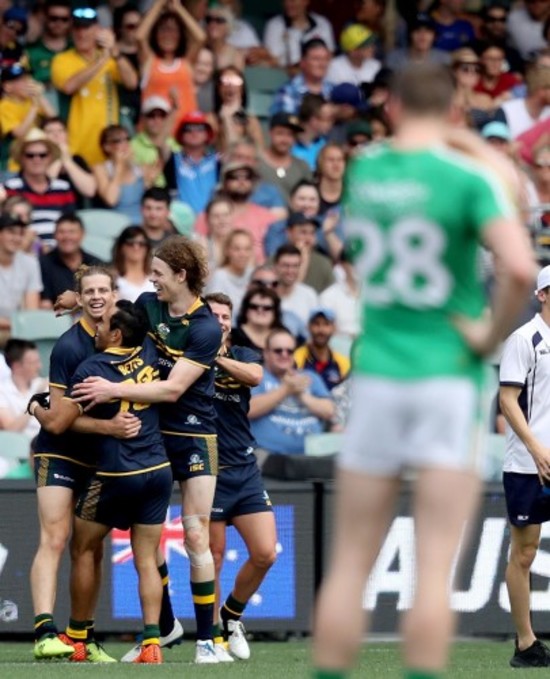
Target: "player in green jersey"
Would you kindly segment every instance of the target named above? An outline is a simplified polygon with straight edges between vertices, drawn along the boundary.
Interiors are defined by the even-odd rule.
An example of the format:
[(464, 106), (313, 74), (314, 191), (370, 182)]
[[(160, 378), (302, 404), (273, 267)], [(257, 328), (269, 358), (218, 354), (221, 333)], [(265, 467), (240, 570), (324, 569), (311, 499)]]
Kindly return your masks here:
[[(395, 78), (388, 110), (398, 130), (392, 141), (369, 147), (349, 161), (344, 198), (346, 236), (363, 286), (364, 324), (354, 352), (354, 402), (339, 464), (336, 517), (331, 564), (318, 601), (314, 638), (315, 677), (347, 677), (364, 634), (363, 591), (393, 517), (404, 469), (414, 469), (414, 507), (417, 579), (412, 608), (403, 620), (405, 676), (436, 678), (445, 666), (454, 625), (449, 603), (449, 579), (465, 523), (474, 513), (480, 488), (480, 456), (476, 445), (486, 424), (479, 416), (484, 356), (491, 352), (510, 328), (523, 304), (536, 270), (527, 238), (500, 180), (479, 162), (448, 147), (446, 140), (453, 85), (449, 72), (440, 66), (413, 66)], [(493, 252), (499, 273), (492, 317), (484, 315), (485, 303), (476, 265), (480, 242)], [(492, 159), (480, 140), (475, 155)]]

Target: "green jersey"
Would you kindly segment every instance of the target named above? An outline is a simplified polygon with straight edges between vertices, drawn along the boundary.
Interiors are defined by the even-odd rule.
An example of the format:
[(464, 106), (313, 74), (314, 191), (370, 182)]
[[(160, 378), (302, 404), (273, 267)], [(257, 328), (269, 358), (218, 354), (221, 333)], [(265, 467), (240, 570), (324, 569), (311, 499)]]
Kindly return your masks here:
[(514, 215), (512, 204), (497, 181), (477, 163), (442, 146), (416, 151), (400, 151), (387, 144), (372, 146), (349, 162), (343, 199), (347, 249), (356, 266), (362, 288), (362, 331), (354, 349), (353, 361), (356, 372), (402, 380), (441, 376), (469, 376), (477, 380), (481, 373), (481, 361), (468, 347), (451, 320), (456, 314), (478, 319), (485, 306), (484, 292), (479, 272), (479, 245), (483, 229), (494, 220)]

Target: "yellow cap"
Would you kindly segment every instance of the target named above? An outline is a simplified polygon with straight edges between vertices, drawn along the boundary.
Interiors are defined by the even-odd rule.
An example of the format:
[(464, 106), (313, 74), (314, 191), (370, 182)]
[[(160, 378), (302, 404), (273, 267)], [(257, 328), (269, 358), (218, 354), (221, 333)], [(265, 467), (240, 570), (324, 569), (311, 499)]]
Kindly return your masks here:
[(340, 44), (342, 51), (347, 52), (365, 46), (373, 42), (375, 38), (374, 33), (362, 24), (352, 24), (343, 30), (340, 37)]

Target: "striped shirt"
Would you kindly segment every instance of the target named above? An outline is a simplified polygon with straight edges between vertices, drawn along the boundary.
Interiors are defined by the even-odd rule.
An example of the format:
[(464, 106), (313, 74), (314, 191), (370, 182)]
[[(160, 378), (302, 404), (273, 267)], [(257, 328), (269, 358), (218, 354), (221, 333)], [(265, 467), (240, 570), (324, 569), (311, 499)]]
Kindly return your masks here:
[(38, 193), (27, 184), (21, 174), (5, 181), (4, 185), (8, 198), (15, 195), (21, 196), (28, 200), (32, 206), (31, 226), (39, 237), (42, 244), (49, 247), (55, 247), (54, 233), (56, 220), (64, 213), (74, 211), (76, 207), (76, 197), (69, 183), (62, 179), (50, 179), (47, 190), (43, 193)]

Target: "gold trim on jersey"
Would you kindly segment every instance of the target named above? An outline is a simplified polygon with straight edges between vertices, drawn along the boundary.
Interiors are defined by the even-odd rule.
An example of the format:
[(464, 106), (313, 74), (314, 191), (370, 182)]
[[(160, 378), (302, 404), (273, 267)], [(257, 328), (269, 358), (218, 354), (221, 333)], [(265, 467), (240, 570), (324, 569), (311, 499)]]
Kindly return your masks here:
[(86, 492), (86, 495), (79, 513), (81, 519), (90, 521), (94, 521), (97, 513), (97, 506), (99, 502), (102, 485), (98, 479), (92, 479)]
[(79, 321), (80, 324), (83, 329), (90, 337), (95, 338), (95, 334), (96, 334), (95, 330), (87, 321), (84, 317), (81, 317)]
[(80, 466), (91, 469), (96, 469), (95, 465), (90, 465), (74, 459), (67, 456), (62, 455), (53, 453), (44, 453), (36, 452), (33, 454), (35, 458), (36, 457), (48, 459), (50, 458), (54, 459), (59, 459), (71, 462)]
[(67, 389), (67, 385), (60, 384), (51, 382), (49, 382), (49, 386), (65, 390)]
[[(190, 315), (196, 311), (203, 306), (204, 306), (204, 303), (200, 297), (197, 297), (185, 313), (184, 315)], [(181, 319), (184, 320), (186, 319)]]
[(177, 432), (166, 430), (161, 430), (161, 434), (167, 434), (177, 436), (189, 437), (200, 438), (217, 438), (217, 434), (204, 434), (184, 432)]
[(192, 359), (187, 358), (185, 355), (178, 357), (178, 360), (183, 360), (192, 364), (200, 367), (204, 369), (209, 369), (210, 367), (209, 365), (203, 364), (196, 361)]
[(80, 415), (83, 415), (84, 411), (84, 410), (83, 406), (72, 399), (71, 397), (67, 396), (63, 396), (62, 399), (74, 404), (79, 410)]
[(130, 355), (135, 352), (139, 352), (141, 349), (141, 347), (134, 347), (130, 348), (126, 347), (110, 347), (105, 349), (103, 353), (116, 355), (121, 356), (126, 356)]
[(184, 352), (181, 350), (173, 349), (163, 342), (159, 338), (154, 332), (149, 332), (148, 335), (153, 341), (157, 349), (162, 352), (173, 358), (178, 358), (183, 355)]
[(132, 471), (124, 472), (107, 472), (97, 471), (96, 474), (97, 476), (116, 477), (121, 477), (132, 476), (154, 471), (170, 466), (170, 462), (168, 461), (157, 465), (142, 469)]

